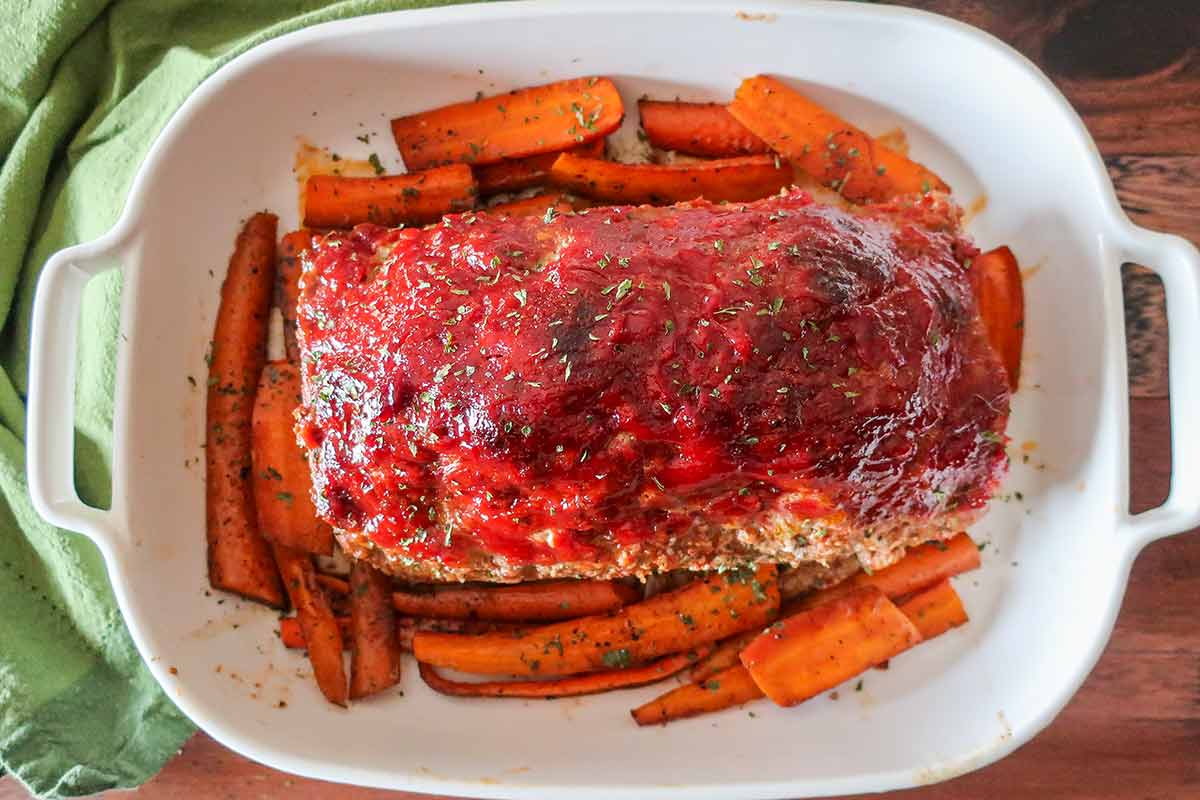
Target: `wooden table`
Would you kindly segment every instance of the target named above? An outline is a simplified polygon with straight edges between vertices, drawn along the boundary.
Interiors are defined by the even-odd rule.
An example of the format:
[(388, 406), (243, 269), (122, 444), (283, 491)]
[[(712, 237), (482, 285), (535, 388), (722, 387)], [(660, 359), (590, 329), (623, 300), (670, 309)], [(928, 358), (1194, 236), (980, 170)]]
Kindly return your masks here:
[[(1200, 535), (1186, 535), (1154, 543), (1137, 560), (1114, 636), (1092, 676), (1055, 722), (1032, 742), (996, 765), (940, 785), (901, 794), (912, 800), (1048, 797), (1060, 798), (1200, 798)], [(1051, 76), (1083, 116), (1105, 158), (1124, 207), (1137, 223), (1200, 240), (1200, 48), (1200, 7), (1192, 0), (1040, 2), (1036, 0), (924, 0), (907, 4), (950, 15), (994, 33), (1030, 57)], [(1127, 318), (1130, 330), (1133, 463), (1132, 500), (1135, 511), (1151, 507), (1165, 498), (1170, 470), (1165, 351), (1166, 335), (1160, 292), (1149, 271), (1134, 269), (1126, 273)], [(175, 760), (135, 795), (146, 798), (312, 798), (418, 798), (414, 795), (344, 787), (293, 777), (248, 761), (198, 733)], [(0, 781), (0, 800), (24, 797), (21, 788), (9, 779)]]

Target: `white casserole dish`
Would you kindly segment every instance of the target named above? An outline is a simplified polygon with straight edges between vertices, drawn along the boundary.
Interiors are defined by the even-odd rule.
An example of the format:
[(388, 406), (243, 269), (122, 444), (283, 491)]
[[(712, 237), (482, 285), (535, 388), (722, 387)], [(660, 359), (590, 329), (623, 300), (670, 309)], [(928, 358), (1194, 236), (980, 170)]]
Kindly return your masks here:
[[(439, 793), (507, 797), (772, 797), (879, 791), (945, 779), (987, 764), (1025, 742), (1051, 720), (1087, 675), (1109, 636), (1133, 557), (1149, 541), (1200, 522), (1200, 418), (1181, 409), (1200, 396), (1200, 363), (1181, 355), (1200, 340), (1200, 257), (1185, 240), (1136, 228), (1122, 214), (1098, 153), (1077, 116), (1044, 76), (1016, 52), (973, 28), (924, 13), (859, 4), (670, 5), (595, 1), (568, 5), (500, 4), (379, 15), (323, 25), (271, 41), (234, 61), (202, 84), (167, 125), (142, 166), (119, 224), (102, 239), (59, 252), (46, 265), (35, 304), (29, 423), (29, 480), (34, 502), (47, 521), (88, 535), (102, 550), (129, 629), (154, 674), (185, 713), (219, 741), (254, 759), (291, 772), (337, 781)], [(947, 179), (964, 205), (986, 194), (987, 207), (968, 228), (985, 247), (1009, 243), (1024, 265), (1040, 267), (1027, 281), (1026, 369), (1010, 427), (1013, 467), (1004, 492), (1021, 492), (1022, 501), (998, 502), (972, 533), (987, 546), (982, 570), (957, 582), (973, 622), (865, 677), (865, 686), (784, 711), (766, 703), (661, 728), (637, 729), (626, 713), (662, 686), (557, 702), (460, 700), (426, 691), (408, 661), (402, 696), (384, 697), (343, 712), (321, 700), (302, 657), (277, 645), (275, 613), (206, 591), (202, 464), (205, 360), (221, 278), (240, 219), (264, 206), (281, 214), (281, 232), (297, 224), (291, 164), (298, 134), (355, 158), (377, 151), (391, 170), (400, 164), (386, 127), (388, 118), (484, 93), (575, 75), (611, 74), (633, 110), (637, 96), (728, 99), (740, 78), (760, 71), (784, 76), (870, 132), (904, 126), (916, 157)], [(1154, 267), (1165, 281), (1170, 316), (1174, 475), (1169, 501), (1149, 513), (1129, 516), (1126, 372), (1119, 266), (1126, 260)], [(90, 277), (109, 268), (125, 273), (113, 453), (113, 506), (105, 512), (82, 505), (71, 483), (73, 370), (80, 291)], [(372, 132), (368, 147), (353, 137)]]

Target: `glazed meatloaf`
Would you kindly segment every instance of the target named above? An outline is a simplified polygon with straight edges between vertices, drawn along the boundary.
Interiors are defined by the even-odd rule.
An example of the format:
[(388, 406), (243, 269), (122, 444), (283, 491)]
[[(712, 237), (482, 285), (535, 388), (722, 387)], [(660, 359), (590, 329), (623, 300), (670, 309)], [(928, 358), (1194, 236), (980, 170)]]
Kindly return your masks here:
[(800, 565), (886, 565), (908, 545), (960, 531), (985, 505), (1005, 467), (1004, 435), (1010, 400), (1001, 366), (986, 337), (971, 290), (969, 263), (976, 250), (959, 230), (957, 208), (936, 194), (850, 212), (795, 191), (754, 203), (609, 208), (508, 220), (481, 212), (455, 215), (423, 230), (366, 226), (325, 236), (306, 257), (299, 319), (304, 391), (298, 434), (309, 451), (318, 511), (334, 526), (348, 553), (411, 580), (515, 581), (535, 578), (641, 576), (673, 569), (707, 570), (763, 561)]

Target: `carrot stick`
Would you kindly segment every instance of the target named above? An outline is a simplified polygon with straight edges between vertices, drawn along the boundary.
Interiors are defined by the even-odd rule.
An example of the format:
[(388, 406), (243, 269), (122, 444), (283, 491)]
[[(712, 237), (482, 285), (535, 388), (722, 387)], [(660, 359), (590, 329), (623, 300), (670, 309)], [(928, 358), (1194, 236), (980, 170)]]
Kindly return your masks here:
[(500, 622), (490, 622), (475, 620), (453, 620), (401, 617), (397, 623), (397, 637), (403, 651), (412, 652), (412, 642), (416, 634), (423, 631), (445, 633), (459, 633), (467, 635), (478, 635), (488, 633), (507, 633), (511, 635), (528, 628), (518, 623)]
[(351, 647), (351, 672), (349, 695), (351, 699), (359, 699), (377, 693), (398, 683), (401, 676), (401, 650), (396, 631), (395, 614), (390, 601), (391, 579), (367, 563), (355, 560), (350, 573)]
[(266, 357), (267, 326), (273, 282), (277, 217), (261, 212), (251, 217), (239, 234), (224, 282), (213, 337), (206, 406), (206, 532), (209, 581), (211, 585), (278, 608), (284, 605), (283, 588), (268, 545), (258, 531), (253, 489), (251, 483), (251, 428), (255, 388)]
[(850, 590), (867, 586), (877, 586), (889, 599), (896, 599), (920, 590), (958, 574), (978, 568), (981, 562), (978, 547), (964, 531), (947, 540), (928, 542), (909, 549), (903, 558), (888, 567), (870, 574), (861, 571), (842, 582), (802, 597), (786, 606), (784, 613), (804, 608), (810, 608), (845, 594)]
[(721, 710), (755, 700), (764, 696), (745, 667), (738, 663), (712, 675), (706, 680), (680, 686), (632, 710), (631, 714), (639, 726), (647, 726)]
[(743, 632), (722, 641), (705, 657), (697, 661), (688, 675), (693, 682), (699, 682), (734, 665), (740, 665), (740, 652), (758, 635), (758, 631), (753, 630)]
[(275, 544), (274, 555), (290, 599), (296, 610), (316, 682), (324, 695), (330, 702), (343, 706), (347, 705), (347, 685), (342, 653), (343, 649), (342, 632), (322, 588), (316, 580), (316, 572), (309, 554)]
[(770, 156), (752, 156), (676, 165), (627, 164), (580, 157), (565, 152), (555, 161), (550, 173), (550, 183), (588, 197), (624, 204), (663, 204), (703, 198), (712, 201), (749, 201), (769, 196), (792, 183), (792, 170)]
[[(394, 590), (392, 597), (394, 609), (406, 616), (447, 619), (473, 619), (514, 622), (547, 622), (574, 618), (615, 610), (640, 598), (641, 594), (637, 587), (617, 581), (564, 579), (503, 585), (438, 585)], [(350, 590), (349, 584), (337, 577), (323, 574), (317, 578), (332, 591), (344, 594)]]
[[(294, 617), (285, 617), (280, 620), (279, 631), (279, 639), (287, 649), (304, 649), (306, 645), (303, 632), (298, 619)], [(345, 636), (346, 630), (342, 625), (343, 620), (338, 618), (339, 626)]]
[(899, 608), (915, 625), (924, 640), (932, 639), (953, 628), (958, 627), (968, 622), (969, 618), (962, 604), (961, 599), (948, 580), (944, 580), (900, 603)]
[(428, 591), (398, 590), (392, 594), (394, 607), (403, 615), (419, 617), (519, 622), (549, 622), (608, 612), (629, 604), (641, 596), (637, 587), (615, 581), (567, 579), (491, 586), (437, 586)]
[[(444, 620), (401, 618), (396, 621), (395, 631), (397, 642), (402, 651), (412, 652), (412, 639), (417, 631), (431, 631), (453, 633), (476, 634), (520, 630), (521, 626), (514, 623), (494, 623), (471, 620)], [(289, 649), (304, 649), (306, 645), (302, 628), (297, 617), (280, 618), (279, 635), (282, 643)], [(350, 616), (335, 616), (347, 647), (352, 635)]]
[(284, 340), (287, 360), (293, 363), (299, 363), (299, 351), (296, 337), (298, 304), (300, 287), (299, 283), (302, 270), (301, 254), (311, 247), (318, 235), (314, 230), (302, 229), (285, 234), (279, 245), (277, 269), (277, 291), (276, 302), (280, 309), (284, 324)]
[(1016, 392), (1019, 383), (1024, 327), (1024, 301), (1022, 280), (1018, 263), (1010, 249), (1003, 245), (978, 256), (972, 262), (971, 269), (980, 315), (992, 346), (999, 355), (1007, 373), (1010, 390)]
[(690, 650), (741, 631), (761, 627), (778, 609), (778, 592), (774, 566), (762, 566), (754, 572), (740, 570), (695, 581), (686, 586), (625, 607), (616, 612), (547, 625), (516, 635), (488, 634), (473, 637), (451, 634), (417, 633), (412, 648), (419, 661), (472, 673), (522, 675), (566, 675), (600, 669), (640, 664), (668, 654)]
[(333, 529), (318, 517), (311, 497), (312, 485), (309, 465), (293, 431), (295, 409), (300, 403), (300, 379), (297, 367), (284, 360), (266, 363), (260, 378), (254, 406), (252, 439), (253, 443), (253, 484), (259, 531), (268, 540), (306, 553), (329, 555), (333, 552)]
[(486, 213), (511, 217), (544, 215), (550, 207), (560, 213), (568, 213), (575, 210), (572, 204), (559, 193), (543, 193), (529, 197), (499, 204), (482, 209)]
[(304, 225), (312, 227), (348, 227), (368, 222), (386, 226), (415, 225), (435, 222), (446, 214), (470, 209), (475, 204), (476, 188), (470, 169), (464, 165), (451, 165), (407, 174), (376, 177), (347, 177), (328, 175), (313, 175), (308, 178), (305, 189)]
[(797, 704), (893, 657), (921, 641), (921, 636), (915, 625), (876, 587), (866, 585), (829, 602), (801, 612), (773, 624), (741, 652), (741, 660), (760, 689), (778, 705), (789, 706)]
[(467, 682), (454, 681), (441, 676), (431, 664), (419, 663), (420, 675), (425, 683), (441, 694), (464, 697), (555, 698), (599, 693), (615, 689), (635, 687), (660, 681), (683, 669), (698, 657), (697, 651), (667, 656), (639, 667), (601, 671), (554, 680)]
[(909, 549), (903, 558), (888, 567), (870, 574), (864, 572), (851, 577), (848, 582), (849, 587), (876, 586), (889, 598), (897, 598), (924, 588), (958, 574), (976, 569), (980, 566), (981, 560), (978, 547), (964, 531), (947, 540), (927, 542)]
[(650, 143), (657, 148), (699, 156), (722, 158), (769, 153), (769, 149), (763, 141), (732, 116), (724, 105), (716, 103), (665, 102), (643, 99), (638, 102), (641, 125)]
[(567, 80), (448, 106), (392, 120), (392, 131), (407, 168), (412, 170), (458, 162), (480, 165), (493, 164), (504, 160), (563, 150), (604, 137), (620, 126), (624, 113), (620, 95), (611, 81), (603, 76)]
[(869, 135), (775, 78), (761, 75), (743, 80), (728, 108), (735, 118), (762, 139), (773, 150), (791, 161), (821, 183), (838, 191), (847, 199), (857, 203), (886, 201), (897, 195), (934, 190), (948, 192), (949, 188), (937, 175), (924, 166), (881, 145)]
[[(475, 166), (473, 170), (480, 194), (484, 195), (518, 191), (545, 183), (550, 169), (559, 152), (550, 152), (519, 159), (505, 160), (491, 165)], [(605, 147), (604, 138), (597, 138), (590, 142), (568, 151), (584, 157), (603, 158)]]
[(332, 575), (322, 573), (318, 573), (317, 578), (318, 582), (328, 591), (337, 594), (346, 595), (350, 592), (348, 580)]

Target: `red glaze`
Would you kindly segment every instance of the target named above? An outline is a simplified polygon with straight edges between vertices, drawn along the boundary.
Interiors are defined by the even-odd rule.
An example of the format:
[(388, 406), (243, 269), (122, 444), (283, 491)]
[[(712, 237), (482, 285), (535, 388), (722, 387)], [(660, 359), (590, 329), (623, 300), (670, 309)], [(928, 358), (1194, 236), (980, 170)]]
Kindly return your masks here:
[(958, 234), (954, 208), (934, 197), (854, 215), (796, 193), (750, 204), (597, 209), (551, 220), (458, 214), (426, 229), (390, 230), (368, 225), (328, 236), (307, 255), (300, 315), (307, 411), (301, 433), (322, 454), (314, 476), (321, 513), (338, 528), (364, 530), (382, 547), (455, 565), (480, 548), (519, 563), (551, 563), (594, 556), (597, 544), (630, 543), (684, 529), (696, 515), (730, 524), (788, 499), (788, 511), (805, 518), (844, 513), (865, 524), (899, 514), (922, 516), (984, 504), (1004, 468), (1003, 433), (1010, 403), (1004, 373), (983, 332), (963, 262), (977, 250)]

